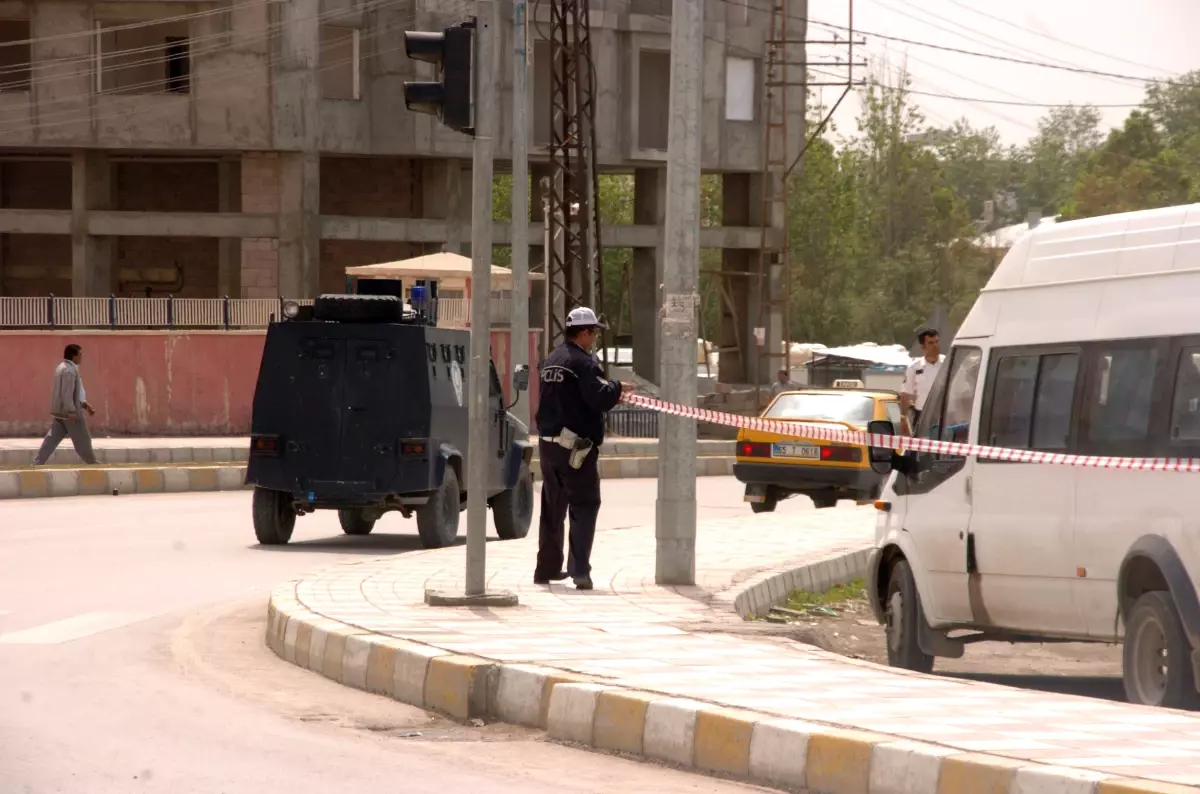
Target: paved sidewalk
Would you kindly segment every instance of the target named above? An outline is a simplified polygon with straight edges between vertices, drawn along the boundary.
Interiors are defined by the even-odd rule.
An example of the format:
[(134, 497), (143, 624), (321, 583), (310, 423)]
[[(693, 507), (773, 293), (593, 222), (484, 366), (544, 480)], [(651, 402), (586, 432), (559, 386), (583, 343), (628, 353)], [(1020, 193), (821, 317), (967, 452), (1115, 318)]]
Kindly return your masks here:
[[(772, 577), (812, 589), (857, 574), (871, 541), (875, 516), (870, 508), (841, 507), (798, 516), (758, 516), (701, 523), (698, 535), (697, 588), (663, 588), (653, 585), (654, 528), (601, 531), (596, 541), (593, 592), (576, 592), (570, 585), (534, 586), (531, 579), (537, 540), (488, 544), (489, 587), (519, 592), (520, 607), (505, 609), (436, 609), (423, 605), (424, 589), (460, 589), (465, 551), (460, 547), (340, 565), (275, 589), (268, 640), (283, 657), (348, 684), (454, 713), (443, 692), (445, 668), (488, 670), (487, 707), (470, 707), (472, 695), (459, 693), (461, 713), (514, 714), (532, 708), (532, 722), (559, 736), (765, 780), (836, 792), (1007, 791), (1017, 792), (1172, 791), (1144, 779), (1200, 785), (1200, 716), (886, 669), (787, 640), (713, 632), (738, 620), (732, 608), (739, 593)], [(651, 748), (664, 731), (650, 722), (690, 702), (694, 748), (677, 757)], [(602, 727), (641, 703), (636, 742), (627, 747), (602, 738)], [(515, 675), (543, 670), (533, 706), (512, 705)], [(703, 739), (697, 715), (716, 708), (714, 719), (733, 720), (721, 743)], [(632, 698), (615, 707), (604, 698), (622, 691)], [(713, 753), (743, 760), (726, 763), (700, 760)], [(850, 782), (836, 785), (820, 775), (846, 773)], [(740, 746), (735, 724), (745, 723), (744, 748)], [(435, 671), (436, 656), (446, 653), (447, 667)], [(959, 779), (976, 781), (963, 789), (945, 782)], [(778, 737), (798, 731), (794, 746)], [(418, 658), (419, 673), (407, 666)]]

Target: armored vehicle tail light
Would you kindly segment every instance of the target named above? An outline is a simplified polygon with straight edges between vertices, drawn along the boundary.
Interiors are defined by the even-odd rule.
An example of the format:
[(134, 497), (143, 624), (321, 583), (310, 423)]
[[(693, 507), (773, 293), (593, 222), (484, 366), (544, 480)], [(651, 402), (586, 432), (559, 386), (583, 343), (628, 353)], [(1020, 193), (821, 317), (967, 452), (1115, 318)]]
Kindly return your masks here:
[(424, 441), (406, 441), (401, 443), (401, 455), (424, 455), (427, 450), (427, 443)]
[(251, 454), (267, 456), (278, 456), (281, 447), (279, 435), (253, 435), (251, 438)]

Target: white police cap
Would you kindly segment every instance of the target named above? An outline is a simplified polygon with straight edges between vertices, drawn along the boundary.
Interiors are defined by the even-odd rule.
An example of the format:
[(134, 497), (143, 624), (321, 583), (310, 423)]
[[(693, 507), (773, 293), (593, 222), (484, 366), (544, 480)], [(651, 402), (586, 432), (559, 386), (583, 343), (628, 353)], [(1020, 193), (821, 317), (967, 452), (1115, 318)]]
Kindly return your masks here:
[(594, 311), (588, 307), (579, 307), (569, 311), (565, 326), (567, 328), (592, 327), (597, 327), (603, 329), (608, 329), (607, 325), (599, 320)]

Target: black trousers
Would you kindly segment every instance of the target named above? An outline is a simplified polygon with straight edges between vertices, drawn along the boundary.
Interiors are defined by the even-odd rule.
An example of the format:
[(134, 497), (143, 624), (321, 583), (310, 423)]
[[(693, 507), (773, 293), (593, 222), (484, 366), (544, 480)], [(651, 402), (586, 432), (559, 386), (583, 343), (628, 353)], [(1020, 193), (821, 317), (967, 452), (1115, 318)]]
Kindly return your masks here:
[(590, 559), (601, 501), (598, 467), (598, 448), (592, 448), (579, 469), (572, 469), (569, 464), (570, 451), (555, 443), (540, 441), (539, 448), (542, 482), (538, 553), (535, 578), (551, 577), (561, 572), (564, 559), (564, 523), (570, 515), (569, 552), (566, 571), (572, 577), (590, 576)]

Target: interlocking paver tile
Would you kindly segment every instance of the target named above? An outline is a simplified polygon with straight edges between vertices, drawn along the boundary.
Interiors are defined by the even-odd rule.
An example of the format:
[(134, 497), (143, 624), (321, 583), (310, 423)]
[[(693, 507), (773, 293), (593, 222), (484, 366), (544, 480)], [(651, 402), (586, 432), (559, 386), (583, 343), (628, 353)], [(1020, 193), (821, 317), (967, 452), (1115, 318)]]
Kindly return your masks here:
[(296, 599), (311, 611), (364, 629), (500, 661), (542, 664), (609, 680), (613, 684), (740, 708), (923, 740), (965, 750), (1190, 784), (1200, 782), (1200, 715), (1156, 710), (1065, 695), (1020, 690), (953, 677), (923, 676), (837, 656), (787, 639), (695, 631), (689, 626), (741, 622), (731, 610), (732, 596), (758, 573), (787, 570), (870, 547), (875, 517), (870, 508), (843, 507), (799, 515), (725, 519), (701, 523), (697, 537), (698, 587), (663, 588), (653, 583), (655, 539), (653, 527), (601, 531), (597, 536), (593, 561), (595, 592), (576, 592), (569, 584), (531, 585), (536, 539), (487, 544), (488, 586), (518, 592), (521, 606), (509, 609), (437, 609), (423, 605), (424, 589), (454, 590), (463, 586), (463, 547), (343, 563), (299, 582)]

